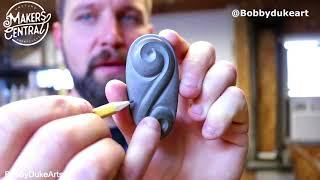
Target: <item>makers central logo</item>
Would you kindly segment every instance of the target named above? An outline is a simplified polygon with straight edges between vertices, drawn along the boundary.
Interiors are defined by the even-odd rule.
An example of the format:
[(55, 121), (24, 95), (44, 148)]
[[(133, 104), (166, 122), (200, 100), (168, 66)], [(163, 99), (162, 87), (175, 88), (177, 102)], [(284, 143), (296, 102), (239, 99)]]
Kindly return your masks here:
[(46, 35), (49, 29), (49, 21), (51, 17), (51, 13), (46, 13), (44, 9), (38, 4), (34, 2), (28, 1), (23, 1), (14, 5), (10, 8), (6, 14), (6, 19), (3, 23), (3, 25), (6, 29), (4, 35), (7, 40), (11, 40), (16, 43), (23, 46), (30, 46), (39, 43)]

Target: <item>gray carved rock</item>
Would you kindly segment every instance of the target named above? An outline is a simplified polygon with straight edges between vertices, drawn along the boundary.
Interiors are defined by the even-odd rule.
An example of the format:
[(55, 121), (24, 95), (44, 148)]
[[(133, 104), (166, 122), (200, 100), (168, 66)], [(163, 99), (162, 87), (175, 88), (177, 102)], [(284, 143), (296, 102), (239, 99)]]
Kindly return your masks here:
[(145, 116), (151, 116), (155, 118), (160, 122), (161, 128), (161, 133), (162, 137), (166, 136), (171, 130), (175, 120), (176, 116), (178, 97), (179, 81), (178, 64), (172, 47), (167, 40), (157, 35), (149, 34), (140, 37), (134, 41), (129, 50), (127, 58), (126, 71), (126, 84), (127, 82), (129, 100), (134, 102), (130, 109), (135, 122), (137, 125)]

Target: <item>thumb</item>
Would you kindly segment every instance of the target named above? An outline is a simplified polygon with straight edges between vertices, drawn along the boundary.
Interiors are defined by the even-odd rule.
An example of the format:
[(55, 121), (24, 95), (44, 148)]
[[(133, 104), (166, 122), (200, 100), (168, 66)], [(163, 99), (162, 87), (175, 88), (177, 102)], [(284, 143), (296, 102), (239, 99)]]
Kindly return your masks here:
[[(118, 112), (112, 116), (117, 126), (120, 130), (124, 136), (128, 144), (130, 143), (133, 133), (136, 127), (136, 126), (131, 116), (131, 114), (128, 108), (125, 108), (125, 109), (119, 112)], [(117, 80), (111, 80), (106, 84), (105, 91), (106, 96), (109, 102), (120, 101), (128, 101), (127, 91), (127, 87), (126, 84), (121, 81)]]

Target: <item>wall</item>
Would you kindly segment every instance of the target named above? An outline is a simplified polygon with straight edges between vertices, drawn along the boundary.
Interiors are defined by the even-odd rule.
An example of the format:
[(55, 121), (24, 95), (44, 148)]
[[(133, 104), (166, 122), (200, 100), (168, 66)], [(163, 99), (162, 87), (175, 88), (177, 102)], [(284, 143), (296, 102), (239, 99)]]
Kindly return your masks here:
[(233, 19), (231, 15), (231, 8), (223, 8), (225, 9), (220, 9), (200, 11), (177, 13), (159, 14), (152, 16), (152, 21), (157, 32), (163, 29), (172, 29), (176, 31), (184, 37), (190, 43), (201, 40), (202, 41), (207, 41), (213, 44), (216, 50), (217, 60), (226, 60), (234, 62), (233, 43), (234, 45), (234, 26)]

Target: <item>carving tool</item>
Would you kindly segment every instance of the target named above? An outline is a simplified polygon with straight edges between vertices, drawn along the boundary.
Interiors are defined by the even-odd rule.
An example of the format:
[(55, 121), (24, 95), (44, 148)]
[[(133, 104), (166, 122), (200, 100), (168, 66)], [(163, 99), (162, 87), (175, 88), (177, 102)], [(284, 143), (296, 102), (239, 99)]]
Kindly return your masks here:
[(93, 113), (94, 113), (101, 117), (102, 118), (104, 118), (112, 115), (119, 111), (120, 111), (131, 104), (129, 101), (121, 101), (119, 102), (111, 102), (107, 104), (103, 105), (93, 109)]

